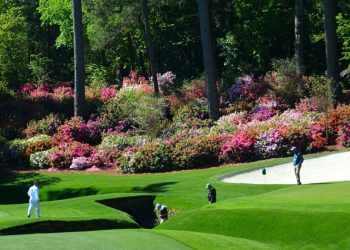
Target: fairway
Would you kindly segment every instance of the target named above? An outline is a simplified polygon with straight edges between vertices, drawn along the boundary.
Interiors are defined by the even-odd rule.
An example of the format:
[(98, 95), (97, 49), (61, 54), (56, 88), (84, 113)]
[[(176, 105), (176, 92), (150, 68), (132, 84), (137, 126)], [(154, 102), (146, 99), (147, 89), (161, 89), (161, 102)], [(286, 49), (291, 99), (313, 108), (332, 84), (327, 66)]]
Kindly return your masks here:
[[(3, 191), (10, 190), (15, 193), (26, 189), (33, 180), (44, 180), (41, 189), (42, 202), (41, 206), (42, 218), (26, 218), (27, 201), (19, 195), (15, 198), (2, 196), (0, 208), (0, 232), (1, 246), (7, 249), (47, 249), (47, 244), (54, 244), (56, 249), (243, 249), (346, 249), (350, 247), (350, 182), (304, 185), (260, 185), (223, 183), (218, 178), (235, 172), (251, 170), (290, 162), (290, 158), (264, 161), (209, 169), (159, 174), (118, 176), (102, 174), (75, 174), (38, 172), (34, 173), (9, 173), (1, 175), (0, 187)], [(134, 206), (145, 208), (136, 213), (144, 214), (144, 218), (151, 218), (153, 210), (153, 203), (158, 202), (169, 206), (172, 215), (167, 222), (152, 229), (147, 230), (140, 228), (140, 221), (127, 210)], [(214, 204), (207, 204), (205, 186), (209, 181), (218, 191), (218, 202)], [(308, 159), (328, 155), (327, 153), (307, 156)], [(116, 209), (121, 203), (125, 205), (123, 211)], [(135, 205), (134, 201), (146, 197), (142, 202)], [(118, 202), (121, 198), (126, 200)]]

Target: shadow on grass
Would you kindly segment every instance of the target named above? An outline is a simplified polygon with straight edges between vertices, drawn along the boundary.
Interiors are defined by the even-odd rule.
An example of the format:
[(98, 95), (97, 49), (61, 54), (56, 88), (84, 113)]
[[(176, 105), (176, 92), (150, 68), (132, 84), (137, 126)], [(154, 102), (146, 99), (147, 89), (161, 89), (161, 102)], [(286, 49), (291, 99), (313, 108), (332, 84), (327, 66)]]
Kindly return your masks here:
[(86, 231), (97, 230), (118, 229), (122, 229), (139, 228), (139, 226), (135, 223), (125, 221), (121, 221), (104, 219), (97, 219), (93, 220), (73, 221), (59, 221), (55, 220), (47, 221), (41, 221), (23, 225), (8, 228), (0, 230), (0, 235), (28, 234), (37, 233), (44, 233), (65, 232)]
[(57, 191), (48, 191), (47, 194), (47, 200), (52, 201), (52, 200), (56, 200), (72, 198), (85, 196), (94, 195), (98, 193), (98, 190), (94, 188), (90, 187), (86, 187), (88, 188), (68, 188)]
[(154, 211), (154, 201), (156, 197), (152, 195), (146, 195), (142, 196), (137, 196), (125, 197), (110, 199), (100, 200), (96, 202), (112, 208), (128, 213), (141, 227), (150, 229), (154, 227), (156, 224), (157, 217)]
[(132, 188), (131, 192), (142, 192), (155, 193), (159, 193), (167, 191), (167, 187), (175, 184), (179, 182), (162, 182), (160, 183), (156, 183), (150, 184), (146, 186), (142, 187), (136, 187)]
[(33, 183), (34, 181), (38, 181), (41, 187), (50, 185), (61, 181), (61, 179), (56, 177), (50, 177), (44, 176), (39, 173), (29, 172), (22, 172), (0, 171), (0, 193), (2, 194), (0, 197), (0, 204), (13, 204), (24, 203), (28, 202), (27, 192), (29, 188)]

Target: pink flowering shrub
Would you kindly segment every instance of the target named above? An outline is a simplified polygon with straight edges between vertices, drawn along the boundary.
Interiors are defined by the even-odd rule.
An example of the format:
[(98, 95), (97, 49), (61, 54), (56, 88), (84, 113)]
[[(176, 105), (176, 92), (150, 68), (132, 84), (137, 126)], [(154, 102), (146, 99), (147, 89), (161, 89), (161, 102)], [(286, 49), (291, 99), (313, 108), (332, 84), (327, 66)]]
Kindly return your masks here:
[(72, 99), (74, 94), (73, 91), (73, 87), (72, 82), (58, 82), (54, 84), (47, 84), (49, 83), (42, 84), (37, 87), (33, 86), (31, 83), (27, 83), (21, 87), (18, 91), (18, 95), (25, 95), (33, 99), (51, 99), (57, 101), (61, 101), (67, 99)]
[(255, 153), (254, 149), (255, 137), (245, 131), (240, 131), (235, 134), (235, 135), (223, 137), (223, 144), (221, 148), (221, 153), (220, 157), (222, 161), (229, 162), (238, 162), (251, 161), (255, 159)]
[(94, 150), (92, 147), (87, 144), (85, 144), (75, 141), (71, 141), (73, 142), (63, 142), (57, 146), (57, 151), (55, 152), (50, 156), (48, 161), (49, 161), (52, 167), (62, 169), (68, 168), (72, 163), (73, 158), (78, 157), (89, 157), (93, 154)]
[(119, 165), (119, 159), (122, 155), (123, 150), (122, 152), (121, 150), (117, 148), (112, 148), (114, 149), (99, 149), (92, 153), (92, 154), (89, 159), (89, 160), (93, 166), (100, 168), (108, 168), (115, 167)]
[(66, 121), (64, 124), (59, 127), (57, 132), (54, 136), (53, 145), (55, 146), (63, 142), (68, 142), (77, 141), (92, 144), (97, 144), (101, 139), (101, 133), (98, 122), (89, 120), (86, 124), (81, 117), (72, 117), (71, 119)]
[(28, 82), (28, 83), (25, 84), (20, 88), (19, 89), (17, 92), (17, 94), (22, 95), (28, 95), (33, 91), (36, 89), (32, 84)]
[(101, 100), (105, 102), (115, 97), (116, 95), (116, 90), (114, 88), (110, 88), (106, 87), (108, 88), (103, 88), (101, 94), (100, 99), (101, 97)]

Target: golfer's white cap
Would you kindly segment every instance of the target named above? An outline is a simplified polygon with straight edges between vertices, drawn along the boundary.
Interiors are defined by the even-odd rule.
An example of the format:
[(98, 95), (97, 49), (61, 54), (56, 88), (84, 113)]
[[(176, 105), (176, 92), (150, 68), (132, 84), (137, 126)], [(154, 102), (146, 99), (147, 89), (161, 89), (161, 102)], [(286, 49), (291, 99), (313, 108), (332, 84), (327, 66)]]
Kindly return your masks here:
[(293, 151), (297, 149), (294, 145), (291, 149), (291, 151)]
[(156, 209), (160, 209), (161, 206), (158, 202), (155, 206)]
[(206, 186), (207, 189), (211, 187), (211, 184), (209, 183), (207, 183)]

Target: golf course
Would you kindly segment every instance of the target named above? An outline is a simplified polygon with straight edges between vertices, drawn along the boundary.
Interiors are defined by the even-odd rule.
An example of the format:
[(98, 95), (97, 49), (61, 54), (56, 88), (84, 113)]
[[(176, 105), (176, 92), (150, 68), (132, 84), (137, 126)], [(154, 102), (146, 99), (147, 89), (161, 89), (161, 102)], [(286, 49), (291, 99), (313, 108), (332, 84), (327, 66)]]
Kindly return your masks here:
[[(291, 162), (291, 158), (283, 158), (249, 163), (216, 167), (208, 169), (155, 174), (128, 175), (124, 176), (98, 173), (3, 172), (0, 178), (0, 235), (1, 249), (163, 249), (348, 249), (350, 245), (350, 182), (341, 182), (301, 185), (266, 185), (225, 183), (221, 181), (222, 177), (233, 173), (249, 171)], [(26, 191), (35, 179), (40, 182), (41, 218), (26, 218), (27, 202)], [(155, 203), (167, 204), (170, 211), (170, 219), (161, 225), (153, 225), (156, 216), (153, 209)], [(207, 204), (205, 184), (210, 182), (217, 190), (217, 203)], [(305, 162), (313, 158), (325, 157), (331, 153), (306, 155)]]

